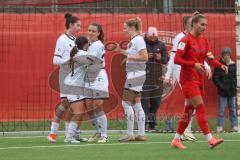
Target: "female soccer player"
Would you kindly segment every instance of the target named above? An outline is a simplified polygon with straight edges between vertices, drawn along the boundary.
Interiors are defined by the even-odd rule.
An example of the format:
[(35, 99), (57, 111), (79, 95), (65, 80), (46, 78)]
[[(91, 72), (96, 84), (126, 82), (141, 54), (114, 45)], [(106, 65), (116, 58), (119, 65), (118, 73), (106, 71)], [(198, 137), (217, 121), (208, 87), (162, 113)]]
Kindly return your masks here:
[(64, 81), (65, 85), (72, 86), (73, 86), (70, 90), (70, 94), (67, 95), (67, 100), (71, 103), (70, 110), (72, 114), (72, 115), (67, 132), (65, 142), (70, 143), (80, 143), (80, 141), (79, 140), (75, 140), (75, 137), (77, 130), (80, 126), (80, 124), (82, 120), (82, 116), (85, 111), (85, 105), (84, 98), (85, 100), (84, 91), (85, 83), (83, 77), (85, 76), (86, 72), (86, 66), (90, 64), (90, 62), (86, 60), (87, 53), (86, 51), (88, 47), (88, 40), (85, 36), (81, 36), (77, 38), (75, 42), (76, 44), (71, 51), (70, 54), (71, 57), (69, 61), (69, 65), (71, 69), (71, 73), (69, 73), (68, 77), (67, 75)]
[(187, 100), (185, 108), (178, 125), (178, 128), (174, 138), (172, 141), (171, 146), (180, 149), (187, 149), (180, 141), (180, 137), (183, 133), (188, 125), (192, 114), (194, 109), (196, 110), (196, 119), (198, 124), (205, 136), (208, 142), (210, 148), (212, 149), (223, 142), (223, 139), (214, 138), (210, 132), (206, 116), (205, 107), (202, 96), (204, 95), (203, 86), (205, 69), (203, 63), (206, 58), (212, 66), (216, 67), (221, 68), (226, 72), (228, 70), (226, 66), (222, 64), (215, 60), (213, 55), (210, 49), (208, 40), (201, 34), (205, 31), (207, 25), (207, 21), (204, 15), (199, 13), (195, 13), (192, 17), (192, 30), (183, 37), (180, 41), (178, 45), (177, 52), (174, 61), (174, 63), (181, 65), (180, 81), (182, 88), (182, 90)]
[[(176, 79), (178, 83), (180, 79), (180, 72), (181, 66), (176, 64), (174, 64), (174, 60), (177, 49), (178, 44), (181, 39), (188, 33), (186, 32), (190, 32), (192, 27), (191, 28), (192, 17), (190, 16), (184, 16), (183, 19), (183, 23), (184, 31), (180, 33), (175, 37), (173, 41), (173, 45), (170, 56), (170, 59), (167, 66), (167, 71), (165, 75), (165, 81), (164, 79), (165, 84), (169, 85), (173, 85), (172, 82), (174, 82)], [(193, 114), (189, 123), (189, 124), (184, 133), (181, 137), (181, 140), (193, 141), (197, 140), (193, 134), (192, 133), (191, 129), (193, 118), (195, 113), (193, 113)], [(204, 61), (204, 65), (206, 69), (206, 74), (209, 80), (211, 78), (212, 74), (210, 66)]]
[(97, 141), (99, 143), (105, 143), (108, 141), (107, 136), (107, 118), (104, 112), (102, 107), (104, 100), (104, 99), (109, 98), (108, 87), (108, 79), (105, 68), (105, 61), (104, 56), (105, 58), (104, 37), (104, 33), (101, 25), (100, 25), (96, 23), (93, 23), (89, 25), (88, 30), (88, 37), (90, 44), (90, 45), (87, 51), (90, 56), (91, 61), (92, 59), (92, 64), (88, 66), (86, 73), (85, 80), (85, 86), (86, 92), (85, 90), (86, 97), (85, 102), (88, 113), (89, 114), (94, 126), (96, 127), (97, 133), (88, 139), (89, 142), (93, 142)]
[[(60, 104), (56, 110), (55, 115), (52, 121), (51, 127), (51, 131), (47, 138), (51, 142), (56, 142), (57, 137), (57, 133), (59, 126), (60, 118), (59, 118), (70, 105), (66, 97), (66, 89), (63, 81), (65, 76), (69, 73), (70, 73), (70, 68), (68, 67), (68, 63), (70, 56), (70, 52), (73, 46), (75, 46), (75, 36), (80, 30), (80, 26), (81, 24), (79, 18), (68, 13), (64, 15), (66, 20), (65, 24), (66, 30), (57, 40), (54, 55), (53, 62), (54, 64), (59, 66), (59, 82), (60, 88), (61, 106)], [(67, 131), (68, 124), (67, 120), (66, 123), (66, 129)]]
[[(145, 73), (146, 64), (145, 64), (148, 59), (148, 55), (145, 42), (142, 36), (140, 35), (141, 31), (141, 19), (137, 17), (133, 19), (128, 19), (124, 24), (124, 31), (131, 39), (126, 50), (119, 49), (121, 53), (127, 56), (126, 61), (126, 70), (127, 74), (122, 99), (123, 99), (122, 104), (126, 116), (127, 124), (127, 135), (118, 140), (122, 142), (138, 140), (137, 141), (146, 141), (145, 132), (145, 114), (142, 107), (141, 102), (141, 96), (140, 92), (142, 91), (142, 87), (145, 81), (146, 71)], [(137, 118), (138, 128), (138, 134), (135, 138), (133, 133), (134, 127), (134, 112)]]

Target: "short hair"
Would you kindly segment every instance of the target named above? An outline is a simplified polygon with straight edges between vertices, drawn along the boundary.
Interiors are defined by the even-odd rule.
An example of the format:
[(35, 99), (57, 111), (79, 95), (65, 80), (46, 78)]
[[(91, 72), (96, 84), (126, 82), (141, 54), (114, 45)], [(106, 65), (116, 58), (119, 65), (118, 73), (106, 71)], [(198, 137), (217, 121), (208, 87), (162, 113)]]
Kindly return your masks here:
[(232, 53), (231, 48), (227, 47), (225, 47), (223, 48), (221, 54), (222, 52), (222, 56), (226, 55), (230, 55), (230, 57)]

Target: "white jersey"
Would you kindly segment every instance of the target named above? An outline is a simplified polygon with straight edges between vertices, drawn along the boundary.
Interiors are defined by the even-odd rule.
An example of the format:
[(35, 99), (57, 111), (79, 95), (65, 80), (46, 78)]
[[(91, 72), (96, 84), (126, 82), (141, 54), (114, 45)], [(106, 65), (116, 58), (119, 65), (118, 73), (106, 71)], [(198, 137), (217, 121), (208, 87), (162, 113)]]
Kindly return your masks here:
[(83, 50), (79, 50), (75, 56), (74, 55), (75, 65), (74, 71), (73, 73), (71, 72), (68, 74), (64, 81), (64, 84), (70, 86), (69, 88), (70, 90), (70, 94), (67, 95), (67, 99), (71, 102), (72, 102), (84, 99), (85, 98), (84, 94), (84, 90), (85, 84), (84, 77), (86, 73), (86, 65), (78, 63), (78, 58), (80, 59), (88, 54), (87, 52)]
[(57, 39), (56, 46), (54, 54), (53, 63), (60, 66), (59, 75), (59, 79), (60, 97), (66, 97), (67, 94), (66, 87), (64, 84), (64, 80), (67, 75), (68, 74), (69, 74), (71, 70), (70, 69), (67, 63), (69, 61), (70, 57), (70, 52), (75, 44), (75, 37), (71, 37), (66, 34), (63, 34)]
[(57, 39), (56, 46), (54, 54), (53, 63), (60, 66), (67, 62), (70, 58), (70, 52), (72, 49), (74, 45), (75, 47), (75, 37), (71, 37), (66, 34), (63, 34)]
[(101, 60), (103, 64), (103, 67), (98, 74), (95, 81), (87, 82), (85, 82), (85, 85), (86, 91), (85, 91), (87, 98), (92, 98), (96, 99), (103, 98), (107, 98), (109, 97), (108, 90), (108, 79), (106, 71), (104, 68), (105, 60), (104, 55), (105, 57), (105, 49), (103, 43), (99, 40), (94, 42), (89, 46), (89, 47), (87, 51), (88, 53), (88, 55), (93, 56)]
[[(187, 34), (183, 32), (180, 33), (174, 38), (173, 42), (173, 46), (170, 54), (170, 58), (168, 63), (167, 66), (167, 71), (165, 75), (165, 79), (172, 79), (173, 81), (177, 80), (179, 83), (180, 78), (180, 74), (181, 66), (174, 63), (174, 60), (178, 45), (179, 41)], [(206, 70), (210, 71), (211, 69), (209, 65), (204, 61), (204, 65), (206, 69)]]
[[(127, 61), (126, 66), (127, 75), (125, 85), (124, 87), (128, 89), (133, 90), (138, 92), (142, 91), (142, 87), (145, 81), (146, 77), (146, 73), (145, 68), (146, 68), (146, 64), (145, 62), (137, 61)], [(138, 35), (131, 39), (131, 40), (128, 45), (128, 47), (126, 51), (128, 56), (138, 54), (142, 49), (146, 49), (146, 44), (142, 36)]]

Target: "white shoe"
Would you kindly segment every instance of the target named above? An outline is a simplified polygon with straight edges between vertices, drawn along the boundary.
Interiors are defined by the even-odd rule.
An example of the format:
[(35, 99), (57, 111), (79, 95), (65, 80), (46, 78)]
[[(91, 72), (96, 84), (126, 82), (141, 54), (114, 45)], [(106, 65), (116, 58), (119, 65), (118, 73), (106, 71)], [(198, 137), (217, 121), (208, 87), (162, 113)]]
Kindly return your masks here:
[(183, 141), (196, 141), (197, 140), (195, 136), (191, 133), (189, 132), (188, 134), (187, 132), (185, 133), (179, 138)]
[(219, 126), (217, 126), (217, 133), (219, 133), (223, 132), (223, 127)]
[(234, 126), (232, 129), (232, 132), (238, 132), (239, 134), (240, 131), (238, 126)]
[(100, 143), (107, 143), (108, 142), (108, 138), (103, 136), (101, 136), (97, 142)]
[(99, 133), (95, 133), (93, 136), (88, 139), (88, 142), (96, 142), (101, 136), (101, 134)]
[(77, 140), (72, 138), (68, 138), (64, 139), (65, 144), (66, 143), (73, 144), (79, 144), (81, 142)]

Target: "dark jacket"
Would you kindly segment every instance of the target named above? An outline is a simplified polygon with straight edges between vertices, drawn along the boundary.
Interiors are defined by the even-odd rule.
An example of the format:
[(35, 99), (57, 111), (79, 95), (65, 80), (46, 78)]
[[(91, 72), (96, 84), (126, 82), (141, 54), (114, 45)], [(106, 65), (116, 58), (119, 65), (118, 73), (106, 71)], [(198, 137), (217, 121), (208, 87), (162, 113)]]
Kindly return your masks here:
[(159, 61), (154, 58), (149, 58), (148, 62), (146, 64), (146, 79), (145, 84), (157, 84), (159, 80), (162, 76), (162, 64), (166, 64), (168, 60), (167, 51), (167, 49), (164, 43), (158, 40), (153, 42), (154, 41), (149, 41), (146, 37), (145, 40), (148, 53), (159, 54), (161, 54), (161, 60)]
[[(213, 81), (215, 85), (216, 85), (218, 90), (218, 94), (225, 97), (231, 97), (236, 96), (237, 77), (236, 74), (236, 65), (237, 64), (233, 63), (229, 65), (228, 66), (228, 74), (224, 74), (226, 73), (221, 69), (219, 68), (215, 68), (214, 70), (213, 77)], [(220, 63), (225, 64), (222, 59), (220, 59)]]

